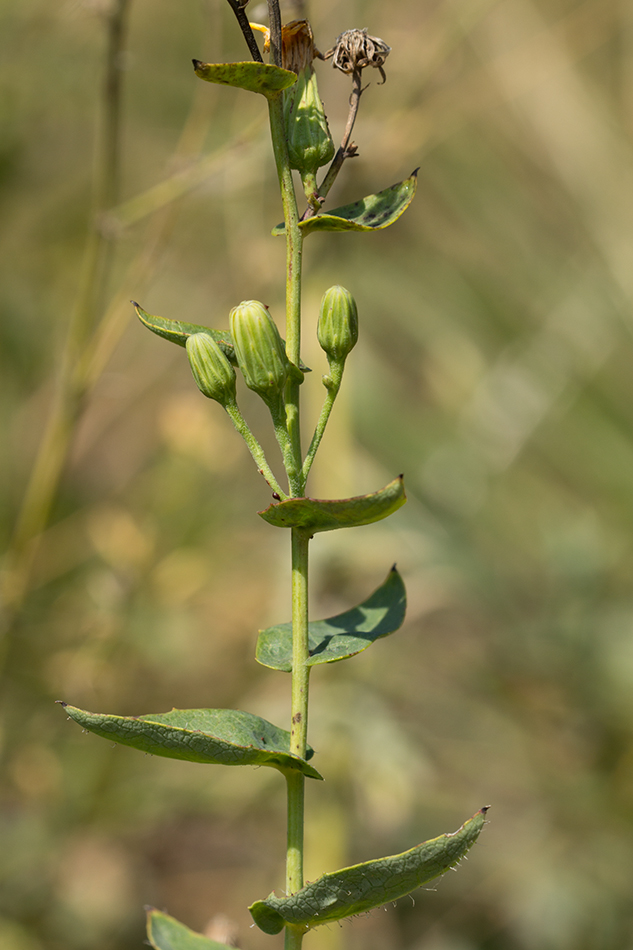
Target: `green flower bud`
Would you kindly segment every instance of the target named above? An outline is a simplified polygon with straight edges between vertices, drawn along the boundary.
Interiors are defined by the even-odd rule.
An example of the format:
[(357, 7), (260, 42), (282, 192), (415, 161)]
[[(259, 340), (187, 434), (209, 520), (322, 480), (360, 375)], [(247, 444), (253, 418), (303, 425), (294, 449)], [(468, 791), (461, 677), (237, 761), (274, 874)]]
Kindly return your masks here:
[(257, 301), (244, 301), (230, 312), (230, 325), (237, 361), (248, 387), (266, 399), (282, 393), (288, 375), (290, 366), (283, 343), (276, 325), (263, 304)]
[(186, 349), (192, 373), (200, 391), (209, 398), (213, 399), (224, 406), (231, 402), (235, 402), (236, 394), (236, 376), (233, 368), (221, 348), (209, 334), (203, 333), (193, 333), (186, 339)]
[(318, 168), (330, 162), (334, 156), (335, 149), (319, 94), (316, 75), (309, 64), (299, 72), (297, 83), (286, 93), (286, 128), (290, 165), (301, 172), (314, 174)]
[(356, 303), (351, 294), (344, 288), (338, 285), (330, 288), (326, 291), (322, 299), (317, 329), (317, 335), (320, 346), (326, 353), (330, 362), (343, 362), (358, 341), (358, 320)]

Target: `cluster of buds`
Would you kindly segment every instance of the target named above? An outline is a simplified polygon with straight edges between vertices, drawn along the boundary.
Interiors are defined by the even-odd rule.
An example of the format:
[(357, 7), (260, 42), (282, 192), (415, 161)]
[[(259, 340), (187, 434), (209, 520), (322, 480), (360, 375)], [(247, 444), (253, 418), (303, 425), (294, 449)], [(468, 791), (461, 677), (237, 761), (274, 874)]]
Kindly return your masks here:
[[(284, 344), (276, 325), (270, 316), (266, 307), (258, 301), (244, 301), (230, 311), (230, 325), (236, 360), (247, 386), (258, 394), (268, 403), (281, 395), (287, 380), (292, 371), (297, 372), (287, 357)], [(189, 335), (186, 341), (186, 349), (193, 376), (200, 391), (226, 408), (236, 404), (236, 376), (234, 368), (216, 341), (207, 333), (199, 332)]]
[[(368, 34), (366, 30), (350, 30), (341, 34), (332, 48), (323, 56), (316, 47), (308, 20), (297, 20), (282, 26), (282, 66), (298, 75), (296, 83), (284, 92), (284, 119), (290, 166), (300, 172), (306, 195), (314, 211), (318, 210), (320, 199), (316, 190), (316, 171), (334, 158), (335, 149), (318, 89), (313, 64), (314, 58), (331, 59), (335, 68), (353, 77), (355, 85), (359, 87), (361, 71), (368, 65), (378, 69), (385, 80), (383, 65), (391, 49), (383, 40)], [(241, 303), (230, 312), (230, 329), (236, 361), (247, 386), (264, 400), (278, 421), (283, 407), (286, 384), (290, 378), (303, 379), (300, 370), (291, 363), (278, 330), (266, 307), (258, 301), (250, 300)], [(346, 359), (358, 340), (358, 317), (356, 304), (351, 294), (342, 286), (333, 286), (325, 292), (321, 304), (317, 327), (317, 338), (328, 359), (331, 375), (323, 377), (324, 384), (334, 396), (339, 389)], [(193, 375), (200, 390), (232, 412), (236, 407), (236, 374), (225, 353), (210, 335), (200, 332), (188, 336), (186, 347)], [(257, 24), (249, 25), (264, 34), (264, 53), (270, 49), (270, 34), (268, 29)], [(249, 0), (234, 0), (242, 10)], [(353, 146), (346, 146), (346, 154), (353, 154)]]
[[(244, 378), (246, 385), (270, 405), (282, 396), (288, 378), (299, 373), (287, 357), (284, 343), (274, 322), (265, 306), (257, 300), (242, 302), (230, 311), (230, 329), (235, 351), (235, 358)], [(358, 341), (358, 316), (355, 300), (345, 288), (337, 285), (328, 289), (322, 298), (317, 327), (317, 338), (328, 359), (332, 376), (323, 378), (326, 386), (330, 386), (333, 378), (339, 384), (346, 358)], [(206, 396), (218, 402), (225, 408), (236, 405), (236, 373), (219, 344), (207, 333), (199, 332), (190, 335), (185, 344), (191, 369), (198, 388)]]
[[(307, 20), (295, 20), (281, 27), (281, 61), (284, 68), (297, 74), (297, 82), (284, 93), (285, 126), (290, 166), (300, 172), (303, 186), (312, 213), (318, 211), (323, 200), (317, 188), (316, 173), (319, 168), (331, 162), (335, 155), (335, 149), (317, 86), (317, 79), (312, 65), (315, 58), (332, 59), (334, 68), (352, 76), (357, 99), (348, 124), (351, 133), (361, 91), (361, 71), (368, 66), (376, 68), (385, 82), (384, 62), (392, 49), (381, 39), (369, 34), (366, 29), (348, 30), (339, 35), (335, 44), (324, 56), (315, 45), (311, 26)], [(264, 52), (270, 51), (270, 30), (261, 24), (251, 23), (249, 27), (264, 34)], [(349, 133), (341, 148), (343, 157), (350, 157), (356, 154), (355, 146), (349, 143)]]

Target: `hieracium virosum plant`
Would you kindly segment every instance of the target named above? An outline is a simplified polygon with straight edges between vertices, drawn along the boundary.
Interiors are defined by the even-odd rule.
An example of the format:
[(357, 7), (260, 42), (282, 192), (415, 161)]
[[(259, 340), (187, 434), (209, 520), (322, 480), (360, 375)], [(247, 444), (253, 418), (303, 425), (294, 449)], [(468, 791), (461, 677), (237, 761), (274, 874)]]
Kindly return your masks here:
[[(267, 767), (277, 770), (285, 780), (287, 795), (286, 878), (272, 894), (254, 899), (249, 909), (255, 925), (270, 936), (284, 932), (285, 950), (298, 950), (307, 932), (398, 900), (457, 865), (477, 839), (485, 823), (486, 806), (455, 830), (396, 854), (333, 870), (308, 884), (304, 879), (304, 806), (306, 781), (321, 782), (318, 759), (308, 741), (310, 675), (313, 668), (348, 659), (401, 628), (406, 611), (405, 583), (395, 566), (386, 565), (386, 580), (357, 605), (336, 616), (310, 622), (308, 561), (310, 542), (318, 532), (361, 528), (393, 515), (406, 501), (402, 474), (370, 494), (340, 499), (315, 499), (308, 494), (309, 475), (343, 381), (346, 364), (362, 330), (362, 316), (352, 290), (339, 283), (324, 290), (318, 313), (301, 313), (303, 243), (315, 232), (375, 232), (395, 224), (415, 197), (416, 173), (345, 206), (330, 208), (326, 199), (337, 177), (356, 152), (351, 136), (369, 73), (384, 84), (389, 45), (365, 29), (348, 29), (324, 52), (319, 52), (308, 20), (294, 20), (282, 26), (278, 0), (268, 1), (269, 26), (248, 22), (245, 0), (229, 0), (252, 58), (245, 62), (209, 63), (193, 60), (196, 77), (207, 82), (232, 86), (263, 98), (267, 108), (284, 218), (271, 232), (286, 245), (284, 337), (277, 326), (281, 317), (260, 300), (237, 301), (221, 328), (187, 322), (183, 313), (156, 317), (134, 303), (142, 324), (160, 337), (184, 349), (198, 390), (227, 413), (271, 491), (271, 504), (257, 514), (274, 530), (280, 529), (290, 538), (291, 619), (259, 632), (255, 657), (260, 664), (290, 676), (291, 714), (287, 729), (251, 713), (233, 709), (199, 708), (136, 716), (94, 713), (63, 703), (66, 713), (87, 731), (150, 754), (210, 765)], [(342, 141), (336, 148), (319, 94), (315, 62), (319, 60), (328, 61), (348, 79), (349, 113)], [(226, 945), (203, 936), (161, 910), (148, 910), (147, 936), (154, 950), (219, 950)], [(266, 405), (281, 454), (270, 459), (238, 405), (236, 374)], [(301, 394), (303, 385), (322, 386), (322, 407), (307, 448), (301, 442)], [(316, 380), (301, 357), (301, 333), (315, 334), (329, 364), (329, 373)], [(265, 62), (254, 34), (262, 33)]]

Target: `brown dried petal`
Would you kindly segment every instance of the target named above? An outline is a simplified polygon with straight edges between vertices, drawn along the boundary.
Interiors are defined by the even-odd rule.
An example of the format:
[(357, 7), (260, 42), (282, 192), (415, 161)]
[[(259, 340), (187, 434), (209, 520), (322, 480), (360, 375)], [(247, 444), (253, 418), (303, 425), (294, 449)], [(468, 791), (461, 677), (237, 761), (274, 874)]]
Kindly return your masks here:
[(324, 59), (332, 58), (334, 67), (347, 74), (362, 70), (368, 66), (378, 68), (384, 81), (385, 77), (383, 65), (391, 49), (381, 38), (369, 35), (366, 29), (355, 29), (342, 32), (332, 48), (325, 53)]
[[(310, 67), (314, 58), (324, 58), (315, 45), (311, 26), (308, 20), (294, 20), (282, 26), (282, 67), (298, 74), (306, 66)], [(268, 52), (270, 47), (270, 34), (268, 28), (251, 22), (250, 27), (264, 34), (264, 52)]]

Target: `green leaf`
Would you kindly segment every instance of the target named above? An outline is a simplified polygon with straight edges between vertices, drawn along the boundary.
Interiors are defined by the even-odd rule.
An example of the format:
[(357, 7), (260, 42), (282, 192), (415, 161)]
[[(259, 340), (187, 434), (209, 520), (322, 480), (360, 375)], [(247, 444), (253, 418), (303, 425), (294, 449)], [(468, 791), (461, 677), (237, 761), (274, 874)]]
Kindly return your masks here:
[(193, 60), (195, 72), (198, 77), (207, 81), (237, 87), (262, 94), (268, 98), (274, 98), (297, 81), (297, 76), (294, 72), (269, 64), (248, 61), (244, 62), (217, 64), (206, 64), (197, 60)]
[(233, 364), (237, 365), (232, 338), (228, 330), (222, 331), (203, 326), (151, 315), (142, 309), (138, 303), (132, 301), (141, 322), (149, 329), (159, 336), (172, 342), (184, 347), (189, 336), (200, 333), (207, 333), (220, 346), (226, 356)]
[(327, 874), (287, 898), (279, 898), (272, 894), (265, 900), (255, 902), (249, 909), (255, 922), (266, 934), (278, 934), (285, 924), (299, 925), (306, 931), (312, 928), (370, 910), (405, 896), (423, 884), (441, 875), (458, 863), (478, 838), (485, 822), (486, 807), (478, 812), (455, 832), (435, 838), (401, 854), (367, 862)]
[[(207, 333), (220, 347), (226, 356), (233, 365), (237, 366), (233, 340), (228, 330), (218, 330), (203, 326), (152, 315), (143, 310), (137, 302), (131, 301), (136, 310), (138, 317), (146, 327), (159, 336), (185, 348), (188, 336), (200, 333)], [(312, 370), (300, 361), (300, 369), (304, 374)]]
[[(88, 712), (61, 702), (69, 716), (86, 729), (113, 741), (136, 748), (146, 753), (195, 762), (212, 764), (268, 766), (282, 770), (297, 770), (310, 777), (320, 779), (321, 775), (305, 761), (290, 753), (290, 733), (253, 714), (237, 710), (209, 709), (174, 710), (163, 714), (150, 714), (137, 717), (126, 717)], [(307, 759), (312, 757), (313, 749), (307, 751)]]
[[(399, 629), (404, 620), (406, 608), (406, 592), (402, 578), (394, 566), (383, 583), (361, 604), (343, 613), (328, 619), (309, 623), (309, 666), (334, 662), (351, 657), (364, 650), (376, 640), (389, 635)], [(273, 669), (290, 672), (292, 668), (292, 623), (285, 623), (260, 631), (257, 644), (256, 659), (263, 665)]]
[[(386, 228), (395, 222), (409, 206), (416, 192), (418, 168), (408, 178), (378, 193), (370, 195), (352, 204), (340, 207), (329, 212), (310, 217), (298, 224), (305, 235), (315, 231), (373, 231)], [(273, 237), (285, 234), (285, 226), (282, 222), (272, 230)]]
[(156, 950), (232, 950), (227, 945), (210, 939), (192, 930), (172, 917), (153, 908), (147, 908), (147, 935), (149, 944)]
[(290, 528), (302, 528), (313, 534), (317, 532), (357, 526), (373, 523), (389, 516), (404, 504), (406, 500), (402, 475), (375, 493), (339, 500), (325, 500), (306, 498), (294, 498), (278, 503), (274, 503), (258, 514), (271, 525)]

